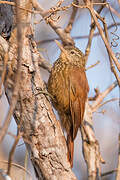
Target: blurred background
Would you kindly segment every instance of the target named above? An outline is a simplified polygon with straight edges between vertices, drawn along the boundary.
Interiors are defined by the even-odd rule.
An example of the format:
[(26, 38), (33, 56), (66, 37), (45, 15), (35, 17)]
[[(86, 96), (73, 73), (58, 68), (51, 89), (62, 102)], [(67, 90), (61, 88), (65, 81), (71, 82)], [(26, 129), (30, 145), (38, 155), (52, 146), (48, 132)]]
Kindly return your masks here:
[[(93, 117), (93, 121), (95, 133), (96, 137), (100, 144), (100, 149), (102, 156), (106, 163), (107, 164), (102, 165), (102, 173), (113, 170), (117, 168), (118, 158), (118, 135), (120, 131), (120, 110), (119, 101), (117, 100), (106, 104), (100, 108), (98, 112), (94, 113)], [(98, 35), (93, 38), (91, 51), (88, 60), (87, 67), (96, 63), (99, 59), (100, 63), (96, 66), (88, 70), (87, 75), (88, 80), (90, 89), (89, 93), (89, 97), (93, 97), (95, 95), (94, 88), (98, 88), (102, 92), (110, 85), (115, 81), (114, 75), (111, 73), (109, 61), (106, 49), (102, 40), (100, 36)], [(34, 35), (35, 39), (38, 44), (39, 52), (52, 64), (59, 57), (60, 51), (54, 41), (58, 37), (49, 25), (44, 22), (39, 14), (32, 17), (32, 22), (34, 29)], [(84, 53), (88, 40), (88, 36), (90, 28), (91, 20), (88, 10), (84, 9), (78, 9), (78, 11), (71, 34), (71, 35), (75, 41), (76, 46)], [(81, 144), (81, 136), (80, 131), (75, 141), (75, 148), (74, 165), (73, 170), (78, 179), (79, 180), (87, 180), (87, 171), (85, 162), (83, 158)], [(120, 20), (117, 16), (112, 13), (112, 17), (108, 8), (104, 8), (101, 14), (105, 18), (108, 27), (113, 24), (118, 23), (117, 28), (113, 25), (109, 30), (109, 34), (110, 42), (113, 42), (113, 39), (120, 36)], [(0, 162), (5, 162), (2, 160), (8, 160), (8, 156), (14, 140), (11, 136), (7, 135), (6, 136), (3, 142), (0, 146)], [(16, 149), (14, 156), (14, 163), (24, 166), (26, 150), (25, 146), (21, 138)], [(0, 100), (0, 120), (1, 122), (5, 119), (8, 108), (8, 103), (4, 94)], [(71, 13), (71, 9), (58, 14), (60, 17), (58, 23), (64, 28), (67, 23)], [(44, 9), (48, 9), (54, 6), (59, 1), (55, 0), (39, 0), (40, 4)], [(113, 98), (120, 98), (120, 91), (117, 86), (103, 101), (109, 100)], [(113, 7), (120, 15), (120, 5), (117, 0), (109, 0), (106, 2), (109, 2), (111, 7)], [(17, 129), (14, 119), (12, 119), (9, 129), (9, 132), (16, 134)], [(115, 53), (120, 53), (120, 40), (119, 37), (116, 41), (117, 46), (112, 48)], [(28, 157), (28, 169), (32, 175), (32, 179), (36, 180), (35, 179), (34, 172), (30, 161)], [(41, 68), (41, 74), (46, 83), (48, 78), (49, 73)], [(111, 180), (115, 179), (115, 173), (111, 174), (102, 178), (104, 180)], [(65, 0), (63, 4), (68, 5), (71, 1)], [(38, 24), (34, 24), (35, 21), (41, 22)], [(99, 5), (96, 5), (95, 9), (98, 9)], [(96, 28), (95, 33), (98, 32)], [(115, 32), (115, 35), (111, 34)]]

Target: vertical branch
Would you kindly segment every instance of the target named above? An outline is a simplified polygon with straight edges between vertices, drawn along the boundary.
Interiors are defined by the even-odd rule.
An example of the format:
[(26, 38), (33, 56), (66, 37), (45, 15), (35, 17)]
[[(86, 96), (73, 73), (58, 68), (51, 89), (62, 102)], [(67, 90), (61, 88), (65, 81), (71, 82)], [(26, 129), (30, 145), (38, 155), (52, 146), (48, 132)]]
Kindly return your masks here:
[(101, 156), (100, 151), (99, 144), (95, 137), (93, 126), (92, 117), (92, 109), (90, 105), (86, 101), (86, 106), (85, 110), (84, 119), (83, 125), (81, 127), (82, 143), (82, 147), (84, 158), (86, 162), (88, 174), (88, 180), (95, 180), (101, 176), (101, 168), (100, 164), (103, 163), (105, 163)]
[(86, 162), (88, 171), (88, 179), (91, 180), (96, 180), (96, 179), (101, 177), (101, 163), (105, 163), (105, 162), (102, 158), (100, 152), (99, 142), (96, 140), (93, 127), (92, 117), (94, 112), (96, 112), (101, 105), (101, 103), (106, 96), (117, 86), (117, 82), (116, 81), (111, 85), (106, 89), (106, 90), (101, 93), (99, 93), (96, 99), (92, 104), (93, 105), (89, 105), (87, 101), (85, 110), (83, 126), (81, 128), (83, 150), (84, 158)]
[(87, 45), (85, 52), (85, 61), (87, 62), (89, 54), (90, 54), (90, 50), (92, 42), (92, 40), (94, 33), (96, 27), (94, 22), (92, 17), (91, 19), (91, 27), (89, 35), (89, 37)]
[(120, 73), (120, 64), (115, 56), (115, 55), (112, 50), (107, 40), (101, 27), (99, 23), (94, 10), (91, 4), (86, 7), (89, 9), (89, 10), (94, 20), (99, 32), (101, 36), (108, 51), (114, 62), (116, 66)]
[[(89, 37), (87, 45), (85, 52), (85, 56), (86, 62), (87, 62), (89, 54), (90, 54), (90, 51), (92, 40), (94, 34), (95, 28), (96, 30), (96, 25), (92, 17), (91, 18), (91, 27), (89, 35)], [(104, 7), (104, 5), (100, 5), (102, 6), (97, 10), (97, 14), (98, 12), (100, 14)], [(104, 2), (107, 0), (102, 1)]]
[(18, 55), (17, 68), (16, 77), (15, 84), (12, 96), (10, 103), (10, 107), (6, 118), (3, 125), (2, 129), (0, 133), (0, 142), (2, 141), (6, 133), (10, 123), (12, 115), (13, 115), (13, 112), (15, 108), (17, 101), (18, 94), (19, 88), (19, 84), (21, 76), (21, 59), (22, 43), (22, 29), (20, 24), (21, 20), (20, 19), (18, 7), (19, 5), (19, 0), (16, 0), (16, 16), (17, 28), (17, 32), (18, 48)]
[[(108, 50), (107, 48), (107, 50), (108, 54), (111, 68), (111, 70), (115, 76), (119, 86), (120, 88), (120, 79), (118, 75), (112, 60), (112, 58), (109, 53)], [(107, 24), (106, 26), (105, 20), (103, 20), (103, 24), (106, 38), (109, 43), (109, 38), (107, 28)]]
[(7, 174), (10, 175), (11, 171), (12, 162), (14, 153), (17, 145), (21, 136), (21, 134), (20, 132), (17, 136), (16, 138), (15, 136), (15, 140), (11, 150), (9, 153), (8, 166)]
[[(42, 179), (46, 180), (53, 179), (64, 179), (75, 180), (77, 179), (73, 173), (70, 166), (69, 162), (67, 158), (67, 149), (66, 142), (59, 123), (56, 119), (54, 114), (50, 103), (47, 97), (43, 93), (39, 94), (39, 91), (47, 91), (43, 81), (40, 74), (39, 67), (39, 54), (36, 45), (34, 47), (32, 39), (33, 35), (32, 30), (30, 26), (30, 14), (26, 11), (20, 10), (18, 9), (19, 16), (17, 18), (17, 23), (20, 19), (20, 24), (18, 24), (17, 37), (18, 38), (16, 41), (16, 28), (13, 32), (9, 41), (10, 42), (9, 53), (8, 74), (11, 68), (13, 74), (8, 78), (13, 82), (13, 86), (9, 89), (10, 81), (7, 82), (6, 94), (11, 103), (11, 92), (13, 92), (13, 87), (17, 85), (15, 79), (16, 75), (18, 75), (17, 69), (20, 62), (19, 80), (20, 78), (23, 82), (19, 81), (19, 94), (14, 112), (14, 116), (18, 126), (19, 126), (22, 118), (22, 126), (23, 138), (25, 142), (32, 142), (27, 144), (26, 145), (28, 151), (38, 179)], [(20, 0), (19, 2), (21, 7), (29, 9), (33, 8), (31, 5), (31, 1), (25, 1)], [(57, 31), (64, 36), (65, 35), (64, 39), (66, 40), (66, 33), (58, 27)], [(70, 41), (74, 42), (71, 37), (70, 36)], [(55, 25), (53, 20), (52, 23)], [(6, 84), (7, 79), (5, 79)]]
[[(64, 30), (64, 32), (69, 33), (70, 33), (70, 32), (72, 29), (73, 25), (77, 12), (78, 8), (74, 6), (73, 7), (72, 12), (69, 22), (67, 26)], [(77, 6), (79, 3), (79, 1), (78, 0), (74, 0), (74, 2)]]

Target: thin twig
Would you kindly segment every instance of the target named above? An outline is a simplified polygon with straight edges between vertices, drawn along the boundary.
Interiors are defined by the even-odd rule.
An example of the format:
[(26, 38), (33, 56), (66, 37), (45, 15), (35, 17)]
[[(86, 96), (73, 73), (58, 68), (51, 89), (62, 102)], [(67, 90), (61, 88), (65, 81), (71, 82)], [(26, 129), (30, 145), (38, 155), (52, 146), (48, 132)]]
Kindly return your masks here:
[[(113, 72), (118, 82), (119, 88), (120, 86), (120, 78), (117, 72), (113, 63), (112, 58), (109, 53), (108, 48), (107, 50), (108, 54), (111, 67), (111, 71)], [(105, 18), (103, 22), (103, 23), (105, 35), (106, 36), (106, 40), (108, 41), (109, 44), (109, 38), (107, 28), (107, 26), (105, 22)]]
[(22, 44), (23, 44), (22, 40), (21, 36), (22, 38), (22, 33), (21, 29), (20, 20), (18, 12), (18, 6), (17, 8), (18, 4), (17, 5), (18, 1), (16, 1), (16, 6), (17, 4), (16, 8), (17, 10), (16, 19), (17, 17), (16, 22), (18, 23), (17, 26), (18, 27), (17, 30), (18, 47), (18, 55), (17, 68), (16, 77), (15, 84), (11, 100), (10, 105), (10, 107), (6, 118), (3, 125), (2, 129), (0, 133), (0, 142), (1, 142), (6, 134), (8, 128), (11, 120), (11, 118), (13, 114), (13, 112), (15, 108), (17, 101), (18, 94), (20, 81), (21, 75), (21, 62), (22, 58), (21, 60)]
[[(15, 139), (16, 137), (16, 135), (12, 134), (14, 133), (8, 132), (6, 133), (11, 136), (11, 137)], [(0, 130), (2, 130), (2, 127), (0, 127)]]
[[(18, 164), (14, 163), (11, 163), (11, 165), (23, 170), (24, 171), (28, 173), (31, 178), (32, 176), (32, 174), (22, 166)], [(8, 161), (2, 160), (0, 160), (1, 164), (2, 163), (8, 164)]]
[[(88, 4), (84, 7), (88, 8), (89, 12), (90, 10), (91, 15), (93, 18), (97, 27), (99, 32), (101, 36), (108, 51), (114, 62), (116, 66), (120, 73), (120, 64), (117, 59), (110, 46), (107, 40), (101, 27), (99, 22), (98, 21), (97, 16), (96, 18), (96, 14), (97, 14), (93, 8), (93, 4), (91, 3)], [(76, 7), (81, 8), (81, 6), (77, 5), (76, 6), (73, 2), (72, 5)]]
[[(17, 5), (13, 2), (4, 1), (0, 1), (0, 4), (7, 4), (12, 6), (16, 6)], [(35, 13), (40, 13), (33, 10), (27, 9), (20, 6), (18, 6), (18, 8), (29, 12), (32, 13), (37, 14)]]
[(99, 108), (110, 102), (116, 101), (120, 99), (118, 98), (114, 98), (110, 99), (98, 105), (100, 106), (97, 108)]
[[(71, 7), (73, 5), (70, 4), (69, 6), (65, 6), (61, 7), (57, 6), (56, 8), (51, 8), (43, 13), (42, 8), (37, 11), (38, 10), (33, 10), (29, 9), (19, 6), (18, 7), (18, 8), (33, 14), (41, 14), (41, 12), (44, 17), (44, 19), (46, 19), (56, 12), (60, 11), (64, 11)], [(0, 4), (7, 4), (12, 6), (16, 6), (17, 5), (13, 2), (4, 1), (0, 1)]]
[(57, 2), (57, 7), (60, 7), (61, 5), (64, 1), (65, 0), (59, 0), (59, 2)]
[(118, 170), (116, 169), (103, 173), (102, 174), (101, 176), (104, 177), (102, 176), (106, 176), (116, 172)]
[[(69, 22), (67, 26), (64, 30), (66, 33), (70, 33), (71, 29), (72, 31), (73, 23), (74, 23), (77, 12), (78, 8), (77, 8), (73, 6), (72, 12)], [(76, 4), (79, 4), (79, 1), (78, 0), (74, 0), (75, 5)]]
[(100, 61), (98, 61), (94, 64), (89, 66), (90, 67), (85, 68), (86, 71), (94, 67), (100, 63)]
[(94, 34), (95, 28), (96, 28), (95, 24), (93, 20), (93, 18), (91, 18), (91, 29), (90, 30), (89, 37), (87, 45), (85, 52), (85, 58), (86, 62), (87, 62), (89, 54), (90, 54), (90, 50), (92, 42), (92, 41)]
[(88, 100), (91, 101), (95, 101), (99, 95), (100, 94), (100, 90), (98, 88), (94, 88), (95, 94), (95, 96), (93, 97), (89, 97)]
[(98, 21), (94, 11), (95, 11), (92, 6), (88, 6), (87, 8), (88, 8), (94, 20), (97, 27), (102, 38), (109, 53), (113, 60), (116, 65), (116, 66), (120, 73), (120, 64), (117, 59), (110, 46), (107, 40), (101, 27)]
[(0, 97), (2, 94), (2, 86), (4, 83), (6, 72), (7, 65), (8, 59), (8, 52), (6, 52), (4, 58), (4, 65), (2, 74), (0, 82)]
[[(50, 42), (54, 41), (56, 39), (56, 40), (60, 40), (60, 38), (50, 38), (51, 39), (42, 40), (38, 42), (37, 41), (37, 45)], [(77, 39), (88, 39), (89, 37), (89, 35), (85, 35), (81, 36), (72, 36), (72, 39), (76, 40)], [(118, 26), (120, 26), (120, 24), (118, 21), (115, 25), (114, 23), (108, 26), (107, 28), (108, 30), (117, 25)], [(98, 31), (97, 33), (94, 33), (93, 37), (95, 37), (100, 35)]]
[(107, 95), (108, 94), (118, 85), (117, 81), (114, 82), (114, 83), (107, 88), (104, 92), (100, 93), (96, 99), (95, 103), (94, 101), (93, 104), (90, 106), (92, 107), (92, 111), (95, 112), (100, 106), (100, 104)]
[(12, 162), (14, 153), (17, 145), (22, 134), (20, 132), (16, 137), (14, 143), (10, 152), (9, 153), (8, 166), (7, 173), (9, 176), (11, 172)]
[(112, 11), (119, 19), (120, 17), (120, 15), (113, 7), (112, 8), (108, 2), (106, 5), (106, 7)]
[[(90, 50), (92, 42), (93, 36), (94, 36), (94, 32), (96, 28), (96, 26), (92, 17), (91, 18), (91, 27), (89, 35), (88, 43), (87, 44), (85, 52), (85, 56), (86, 62), (87, 62), (89, 54), (90, 54)], [(104, 7), (104, 5), (100, 5), (102, 6), (97, 10), (97, 14), (98, 12), (100, 14)], [(102, 1), (104, 2), (107, 0)]]
[[(54, 30), (58, 35), (62, 41), (64, 45), (74, 45), (74, 42), (70, 35), (71, 34), (66, 34), (62, 28), (54, 21), (50, 18), (47, 19), (47, 23), (49, 23), (49, 24)], [(40, 5), (37, 0), (32, 0), (33, 7), (37, 10), (42, 12), (40, 12), (40, 13), (43, 18), (45, 18), (46, 12), (45, 11)]]

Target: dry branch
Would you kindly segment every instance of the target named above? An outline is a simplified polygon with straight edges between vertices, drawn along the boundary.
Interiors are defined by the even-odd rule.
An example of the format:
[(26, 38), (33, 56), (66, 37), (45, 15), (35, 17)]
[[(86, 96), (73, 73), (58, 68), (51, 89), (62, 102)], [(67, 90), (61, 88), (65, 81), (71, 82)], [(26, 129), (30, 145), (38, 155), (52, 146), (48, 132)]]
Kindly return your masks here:
[(95, 101), (94, 101), (91, 106), (87, 101), (86, 105), (84, 117), (84, 122), (82, 126), (81, 125), (82, 142), (83, 152), (84, 158), (86, 162), (88, 171), (88, 179), (91, 180), (96, 180), (96, 178), (100, 178), (101, 176), (101, 163), (105, 163), (105, 162), (102, 158), (100, 152), (99, 142), (96, 140), (93, 127), (92, 117), (94, 112), (96, 112), (101, 105), (101, 103), (106, 96), (117, 86), (117, 82), (114, 82), (112, 85), (107, 88), (104, 92), (100, 93), (97, 95)]
[(17, 145), (21, 136), (20, 132), (15, 139), (14, 143), (11, 150), (9, 154), (8, 167), (7, 174), (10, 175), (11, 173), (12, 162), (14, 153)]
[(96, 100), (92, 103), (91, 108), (92, 106), (92, 112), (96, 112), (97, 110), (101, 105), (101, 103), (106, 96), (118, 85), (117, 81), (114, 82), (114, 83), (107, 88), (106, 89), (106, 90), (101, 93), (99, 91), (99, 95), (98, 93)]
[[(94, 36), (94, 32), (96, 28), (96, 25), (92, 17), (91, 18), (91, 27), (89, 35), (88, 42), (86, 48), (85, 54), (86, 62), (87, 62), (89, 54), (90, 54), (90, 50), (92, 42), (93, 36)], [(100, 14), (104, 7), (104, 5), (101, 5), (99, 9), (98, 8), (97, 13), (99, 13)], [(102, 1), (104, 2), (107, 0)]]
[[(54, 41), (56, 39), (56, 40), (60, 40), (60, 38), (50, 38), (48, 39), (42, 40), (36, 43), (39, 45), (39, 44), (48, 43)], [(83, 36), (78, 35), (80, 36), (72, 36), (72, 39), (76, 40), (77, 38), (77, 40), (80, 39), (85, 39), (89, 38), (89, 35), (81, 35)], [(108, 30), (117, 25), (118, 26), (120, 26), (120, 23), (119, 22), (115, 22), (117, 23), (114, 23), (108, 26), (107, 28)], [(97, 33), (94, 33), (93, 38), (100, 35), (98, 31)], [(104, 31), (104, 30), (103, 29), (103, 31)]]
[[(74, 23), (77, 12), (78, 8), (77, 8), (73, 6), (72, 13), (67, 26), (64, 30), (65, 32), (70, 34), (71, 30), (73, 26), (73, 22)], [(74, 0), (74, 3), (78, 5), (79, 3), (79, 1), (78, 0)]]
[[(21, 61), (20, 74), (18, 73), (21, 80), (17, 86), (17, 89), (19, 86), (18, 99), (17, 104), (14, 112), (14, 116), (17, 123), (23, 133), (23, 138), (29, 142), (33, 142), (26, 144), (27, 148), (35, 170), (36, 174), (39, 179), (66, 179), (76, 180), (76, 178), (72, 172), (67, 157), (67, 149), (65, 139), (59, 124), (54, 115), (50, 104), (47, 97), (43, 93), (39, 93), (40, 88), (43, 92), (45, 90), (45, 86), (41, 78), (39, 70), (39, 62), (40, 56), (34, 43), (33, 47), (33, 42), (30, 37), (32, 36), (32, 31), (29, 23), (30, 17), (26, 11), (20, 10), (19, 18), (21, 18), (21, 22), (20, 25), (22, 25), (22, 30), (21, 28), (18, 30), (22, 31), (21, 37), (22, 39), (22, 44), (17, 44), (17, 40), (16, 36), (17, 36), (16, 30), (13, 31), (11, 37), (9, 41), (9, 49), (8, 53), (9, 57), (6, 78), (4, 83), (6, 88), (6, 93), (10, 104), (14, 102), (11, 95), (13, 91), (14, 85), (16, 88), (16, 83), (15, 79), (17, 71), (17, 63), (19, 59), (17, 58), (17, 51), (22, 45), (22, 49), (20, 49), (19, 53), (19, 57)], [(23, 6), (23, 8), (33, 8), (28, 0), (25, 5), (21, 0), (19, 6)], [(1, 57), (0, 61), (3, 65), (3, 60)]]
[[(99, 18), (103, 23), (104, 24), (105, 24), (105, 20), (99, 15), (100, 14), (96, 12), (93, 7), (93, 3), (89, 0), (86, 1), (86, 0), (85, 1), (85, 6), (75, 5), (73, 2), (72, 5), (79, 8), (88, 8), (88, 10), (89, 10), (92, 17), (96, 25), (101, 36), (101, 38), (102, 38), (108, 52), (110, 57), (116, 66), (116, 67), (120, 73), (120, 64), (118, 60), (112, 50), (109, 43), (107, 38), (105, 37), (104, 32), (98, 21)], [(114, 68), (113, 70), (114, 74), (118, 82), (118, 83), (120, 87), (120, 80), (119, 76), (116, 72)], [(99, 4), (103, 4), (103, 5), (107, 3), (101, 3)]]
[[(54, 179), (52, 178), (61, 179), (59, 178), (66, 179), (76, 179), (72, 172), (70, 168), (69, 162), (67, 160), (67, 150), (66, 143), (64, 137), (60, 128), (59, 122), (57, 122), (51, 108), (51, 106), (48, 101), (44, 94), (40, 94), (36, 95), (40, 89), (44, 92), (45, 87), (40, 75), (39, 70), (39, 66), (38, 61), (39, 57), (39, 53), (35, 51), (31, 45), (30, 38), (24, 39), (24, 48), (22, 62), (22, 81), (20, 84), (19, 100), (15, 110), (15, 118), (19, 126), (21, 118), (22, 120), (22, 128), (24, 133), (23, 138), (27, 139), (33, 143), (31, 144), (27, 144), (28, 151), (29, 153), (38, 177), (42, 179)], [(26, 32), (28, 35), (28, 28), (26, 28)], [(9, 53), (12, 53), (12, 46)], [(30, 54), (34, 51), (35, 53)], [(22, 106), (22, 111), (21, 109)]]
[(96, 179), (101, 177), (101, 163), (105, 163), (101, 156), (100, 151), (99, 142), (96, 140), (94, 132), (92, 119), (93, 115), (92, 109), (88, 102), (86, 102), (86, 106), (85, 110), (83, 126), (82, 124), (81, 128), (82, 142), (82, 146), (84, 158), (86, 162), (88, 174), (88, 179), (91, 180), (96, 180)]
[[(21, 59), (22, 55), (21, 57), (22, 47), (23, 41), (22, 30), (23, 30), (20, 24), (21, 22), (20, 16), (19, 13), (20, 13), (18, 8), (16, 8), (17, 13), (16, 17), (17, 23), (18, 21), (17, 27), (18, 25), (17, 32), (18, 52), (17, 59), (18, 57), (17, 66), (17, 70), (15, 80), (15, 85), (13, 89), (13, 93), (11, 99), (9, 111), (8, 111), (6, 119), (4, 122), (0, 135), (0, 142), (1, 142), (6, 134), (7, 131), (11, 120), (11, 118), (13, 114), (17, 101), (18, 93), (19, 89), (19, 85), (21, 76)], [(3, 68), (7, 68), (6, 65), (7, 62), (6, 61), (6, 55), (5, 57), (5, 67)], [(8, 62), (8, 55), (7, 53), (9, 52), (6, 52), (7, 56), (7, 60)], [(18, 4), (20, 3), (16, 3), (16, 6), (20, 5)], [(6, 71), (7, 70), (2, 71), (5, 73)], [(4, 75), (5, 77), (5, 74)]]
[[(31, 51), (34, 52), (34, 49), (30, 49), (29, 45), (30, 41), (27, 37), (24, 42), (23, 46), (24, 48), (22, 62), (22, 80), (20, 84), (19, 98), (15, 112), (15, 119), (19, 125), (22, 116), (22, 127), (25, 139), (29, 139), (27, 140), (33, 143), (27, 145), (28, 150), (32, 161), (37, 172), (38, 177), (42, 179), (54, 179), (52, 178), (61, 179), (76, 179), (72, 172), (68, 161), (67, 160), (67, 150), (66, 143), (59, 124), (56, 120), (49, 103), (46, 97), (42, 94), (35, 96), (36, 92), (40, 91), (36, 89), (44, 89), (44, 85), (40, 76), (38, 63), (39, 55), (37, 52), (32, 54), (33, 58), (32, 62), (31, 55)], [(9, 53), (9, 57), (11, 57), (9, 60), (9, 67), (14, 59), (15, 60), (14, 69), (16, 62), (15, 56), (13, 59), (13, 53), (16, 57), (15, 50), (15, 45), (10, 39), (10, 43), (11, 45)], [(11, 93), (12, 88), (8, 89), (7, 88), (7, 92), (8, 98)], [(25, 28), (27, 35), (29, 28)], [(21, 111), (21, 105), (23, 110), (22, 112)], [(29, 46), (25, 46), (26, 43)], [(23, 113), (21, 116), (20, 112)], [(10, 87), (10, 84), (7, 85)]]
[(95, 22), (100, 34), (102, 38), (109, 53), (109, 54), (113, 60), (116, 66), (120, 73), (120, 64), (115, 56), (115, 55), (112, 50), (106, 38), (105, 37), (104, 33), (98, 21), (93, 8), (91, 6), (87, 8), (89, 9), (92, 16)]
[[(64, 43), (62, 44), (69, 45), (74, 45), (74, 42), (69, 33), (67, 33), (59, 26), (57, 22), (54, 21), (50, 18), (47, 19), (47, 23), (49, 23), (49, 24), (54, 30), (58, 35), (62, 41)], [(46, 12), (40, 5), (37, 0), (32, 0), (33, 7), (37, 10), (40, 11), (41, 16), (44, 18), (45, 18)]]
[[(58, 35), (64, 44), (70, 45), (74, 45), (74, 42), (70, 35), (71, 26), (72, 26), (75, 18), (76, 10), (79, 6), (75, 6), (75, 12), (74, 9), (67, 27), (67, 30), (63, 30), (57, 23), (50, 18), (45, 19), (50, 15), (51, 18), (50, 10), (46, 11), (41, 7), (37, 0), (32, 0), (31, 3), (27, 0), (25, 5), (21, 0), (19, 5), (22, 9), (19, 11), (21, 12), (20, 16), (22, 24), (25, 24), (19, 30), (23, 32), (22, 35), (22, 47), (19, 56), (21, 64), (20, 73), (19, 77), (21, 81), (17, 81), (19, 89), (18, 98), (17, 104), (14, 112), (14, 116), (17, 123), (23, 133), (24, 140), (33, 143), (26, 143), (27, 148), (38, 178), (41, 179), (53, 179), (76, 180), (76, 178), (72, 172), (69, 163), (67, 159), (67, 149), (65, 139), (61, 130), (59, 123), (56, 119), (54, 115), (50, 104), (47, 96), (43, 93), (39, 93), (40, 91), (43, 92), (47, 90), (41, 78), (39, 71), (39, 65), (43, 64), (46, 69), (50, 71), (51, 66), (45, 64), (46, 62), (40, 55), (37, 49), (36, 44), (32, 38), (32, 31), (29, 23), (31, 18), (28, 12), (32, 11), (32, 7), (39, 11), (41, 15), (50, 25)], [(103, 99), (100, 93), (91, 107), (87, 101), (86, 108), (84, 118), (84, 122), (81, 128), (82, 137), (83, 141), (83, 151), (85, 160), (87, 164), (88, 172), (88, 176), (89, 180), (93, 180), (101, 176), (101, 169), (100, 164), (105, 162), (100, 156), (99, 144), (95, 137), (92, 124), (93, 109), (96, 110), (99, 106)], [(8, 76), (4, 82), (6, 89), (6, 93), (10, 103), (13, 102), (11, 94), (12, 94), (13, 88), (16, 84), (15, 79), (17, 71), (17, 66), (18, 62), (17, 55), (17, 50), (20, 46), (19, 42), (17, 45), (16, 32), (14, 29), (10, 41), (9, 51), (8, 70)], [(99, 26), (96, 15), (93, 11), (91, 4), (87, 4), (86, 8), (87, 7), (90, 11), (97, 26)], [(3, 58), (0, 58), (0, 64), (4, 65)], [(1, 47), (0, 52), (3, 57), (3, 50)], [(104, 94), (104, 98), (110, 91)], [(62, 1), (56, 5), (60, 6)], [(22, 11), (25, 9), (31, 11)], [(87, 44), (90, 47), (91, 42)], [(100, 28), (98, 27), (99, 31), (102, 32)], [(92, 39), (90, 34), (90, 41)], [(4, 49), (5, 53), (7, 50)], [(110, 54), (111, 56), (114, 54)]]

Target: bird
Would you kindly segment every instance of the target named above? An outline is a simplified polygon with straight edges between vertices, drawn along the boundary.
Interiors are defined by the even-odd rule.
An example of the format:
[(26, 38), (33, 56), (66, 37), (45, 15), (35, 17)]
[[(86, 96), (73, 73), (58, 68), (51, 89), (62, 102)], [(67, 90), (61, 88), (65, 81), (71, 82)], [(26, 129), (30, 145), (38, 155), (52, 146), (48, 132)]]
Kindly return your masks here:
[(85, 56), (77, 47), (73, 46), (59, 46), (61, 51), (60, 57), (57, 59), (53, 65), (48, 81), (47, 86), (48, 92), (52, 97), (52, 102), (53, 106), (57, 111), (60, 118), (61, 125), (64, 130), (66, 131), (67, 137), (66, 143), (67, 143), (68, 152), (67, 156), (71, 166), (72, 169), (73, 165), (74, 145), (74, 141), (76, 137), (78, 130), (80, 127), (83, 120), (85, 108), (85, 104), (88, 96), (89, 88), (88, 82), (85, 71), (85, 67), (86, 63)]

